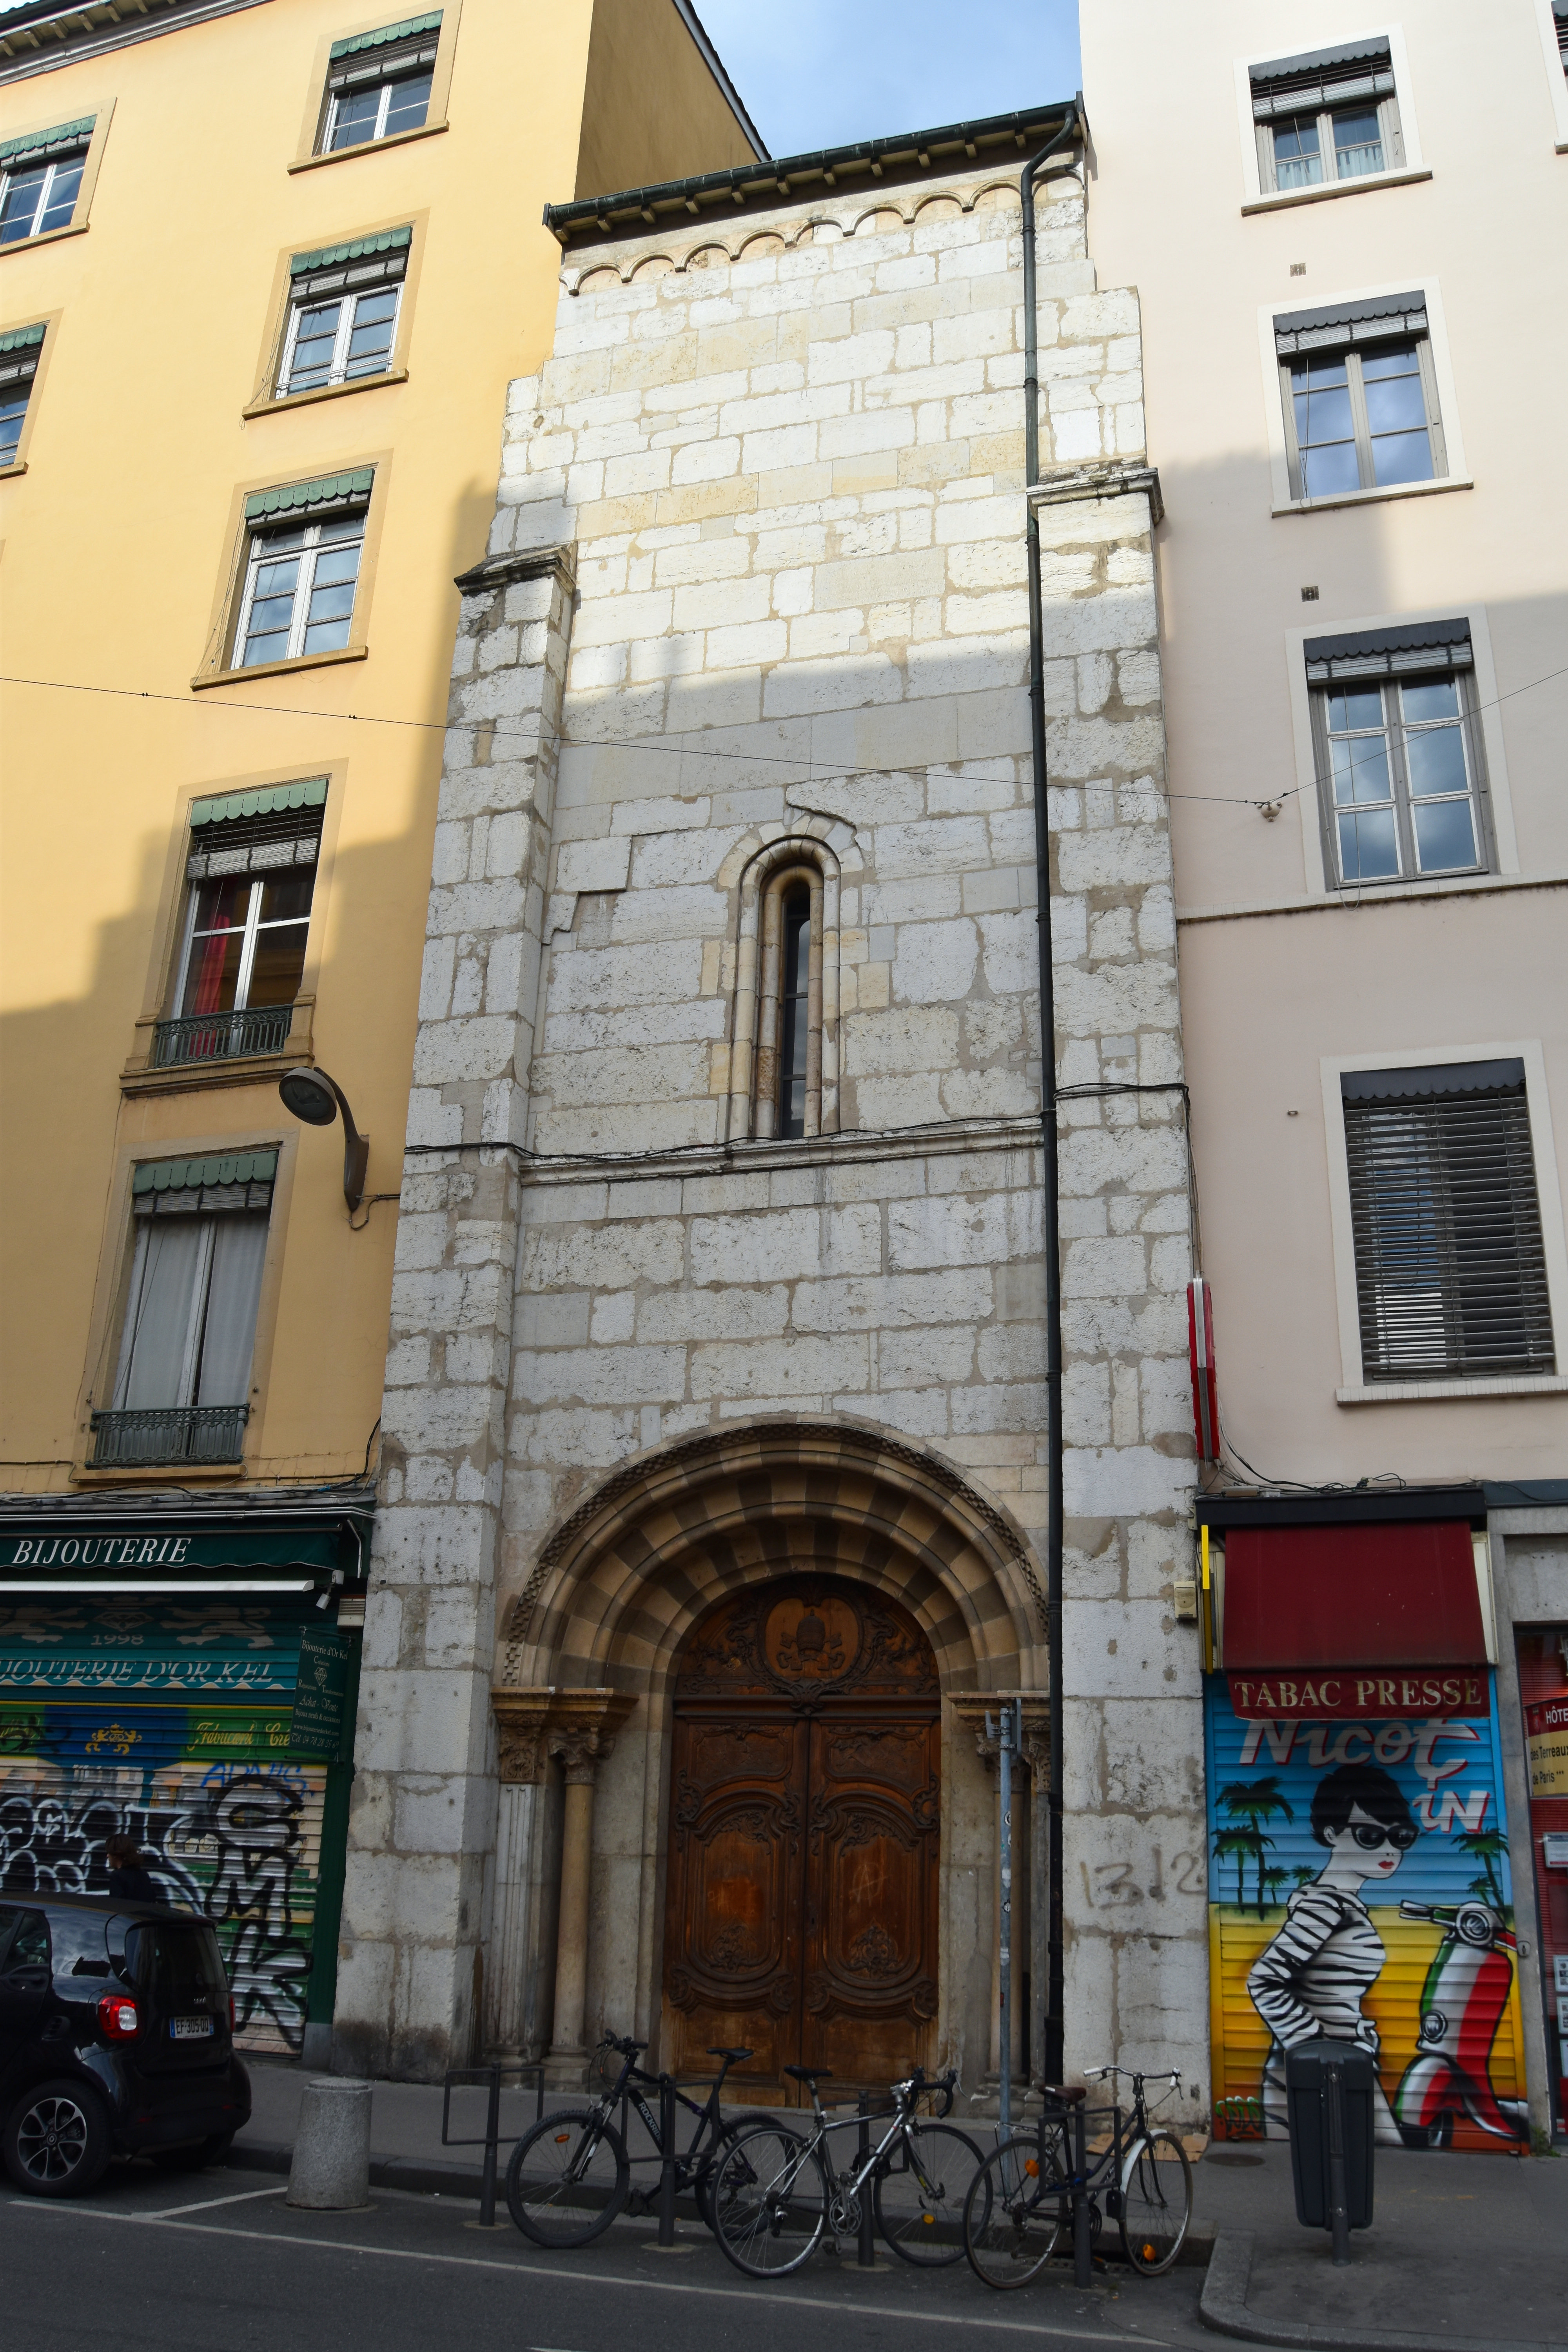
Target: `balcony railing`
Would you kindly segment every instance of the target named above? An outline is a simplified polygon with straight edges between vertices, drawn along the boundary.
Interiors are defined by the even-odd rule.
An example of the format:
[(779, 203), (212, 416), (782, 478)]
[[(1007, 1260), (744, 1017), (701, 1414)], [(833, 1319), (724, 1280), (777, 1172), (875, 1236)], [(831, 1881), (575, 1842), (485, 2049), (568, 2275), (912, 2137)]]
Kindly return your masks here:
[(234, 1405), (153, 1408), (94, 1412), (90, 1422), (95, 1442), (89, 1468), (237, 1463), (242, 1459), (244, 1433), (249, 1408), (244, 1403)]
[(280, 1052), (286, 1045), (292, 1022), (292, 1004), (161, 1020), (156, 1026), (152, 1066), (161, 1067)]

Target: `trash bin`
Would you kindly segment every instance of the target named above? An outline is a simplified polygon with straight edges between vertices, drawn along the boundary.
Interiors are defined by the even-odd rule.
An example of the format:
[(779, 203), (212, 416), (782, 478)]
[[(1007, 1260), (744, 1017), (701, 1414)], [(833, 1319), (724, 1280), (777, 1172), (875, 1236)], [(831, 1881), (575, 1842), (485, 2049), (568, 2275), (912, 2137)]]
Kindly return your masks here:
[(1299, 2042), (1286, 2053), (1286, 2084), (1293, 2178), (1298, 2220), (1303, 2226), (1333, 2231), (1336, 2263), (1349, 2260), (1348, 2231), (1371, 2226), (1373, 2208), (1373, 2093), (1377, 2074), (1373, 2056), (1357, 2044), (1323, 2038)]

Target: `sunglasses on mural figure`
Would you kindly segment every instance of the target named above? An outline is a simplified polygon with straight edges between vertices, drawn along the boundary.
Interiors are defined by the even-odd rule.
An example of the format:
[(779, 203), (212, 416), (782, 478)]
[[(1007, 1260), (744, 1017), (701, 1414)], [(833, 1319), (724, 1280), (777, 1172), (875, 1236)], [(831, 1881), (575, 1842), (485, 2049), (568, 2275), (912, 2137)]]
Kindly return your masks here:
[(1418, 1833), (1416, 1828), (1406, 1826), (1391, 1826), (1363, 1822), (1350, 1824), (1356, 1845), (1368, 1852), (1374, 1852), (1386, 1842), (1402, 1852), (1408, 1851), (1415, 1843)]

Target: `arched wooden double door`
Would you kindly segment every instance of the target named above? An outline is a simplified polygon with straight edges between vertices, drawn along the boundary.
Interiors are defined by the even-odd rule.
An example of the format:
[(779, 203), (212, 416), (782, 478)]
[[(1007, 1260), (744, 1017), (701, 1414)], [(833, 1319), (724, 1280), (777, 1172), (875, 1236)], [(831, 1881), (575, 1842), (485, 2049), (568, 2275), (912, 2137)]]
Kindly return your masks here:
[(757, 2055), (731, 2082), (737, 2095), (793, 2096), (780, 2072), (787, 2063), (827, 2068), (839, 2084), (883, 2084), (930, 2056), (936, 2011), (940, 1769), (938, 1684), (931, 1647), (908, 1612), (881, 1595), (829, 1577), (779, 1579), (720, 1605), (696, 1626), (682, 1654), (676, 1685), (664, 1989), (673, 2065), (679, 2072), (708, 2072), (710, 2046), (749, 2044)]

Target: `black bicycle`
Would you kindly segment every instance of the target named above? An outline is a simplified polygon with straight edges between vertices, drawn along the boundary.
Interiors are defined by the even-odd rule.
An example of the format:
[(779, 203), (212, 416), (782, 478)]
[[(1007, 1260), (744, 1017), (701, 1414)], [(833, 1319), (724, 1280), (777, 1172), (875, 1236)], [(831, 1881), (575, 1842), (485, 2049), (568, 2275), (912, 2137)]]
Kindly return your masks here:
[(1152, 2076), (1110, 2066), (1085, 2070), (1088, 2081), (1130, 2074), (1134, 2097), (1130, 2116), (1114, 2104), (1103, 2118), (1112, 2125), (1109, 2143), (1079, 2173), (1075, 2166), (1070, 2126), (1086, 2092), (1044, 2085), (1045, 2105), (1034, 2129), (1013, 2136), (989, 2154), (971, 2189), (964, 2214), (965, 2247), (971, 2265), (984, 2283), (1000, 2290), (1023, 2286), (1045, 2266), (1070, 2222), (1074, 2195), (1086, 2193), (1091, 2244), (1098, 2240), (1103, 2217), (1117, 2221), (1127, 2262), (1144, 2275), (1158, 2275), (1174, 2264), (1187, 2233), (1192, 2210), (1192, 2177), (1185, 2151), (1174, 2133), (1151, 2126), (1144, 2095), (1145, 2081), (1163, 2082), (1179, 2090), (1180, 2074)]
[(836, 2242), (858, 2236), (868, 2193), (880, 2234), (897, 2255), (914, 2264), (935, 2267), (960, 2261), (963, 2252), (963, 2213), (982, 2165), (981, 2149), (964, 2133), (941, 2120), (916, 2118), (915, 2103), (929, 2093), (941, 2097), (940, 2118), (951, 2112), (957, 2073), (929, 2083), (921, 2068), (890, 2088), (888, 2129), (841, 2171), (833, 2169), (828, 2135), (862, 2126), (858, 2115), (828, 2121), (816, 2087), (827, 2072), (790, 2065), (783, 2072), (808, 2087), (815, 2116), (810, 2136), (773, 2120), (746, 2125), (715, 2169), (711, 2195), (713, 2232), (724, 2254), (746, 2275), (772, 2279), (804, 2264), (829, 2228)]
[[(553, 2249), (581, 2248), (600, 2236), (632, 2200), (634, 2210), (647, 2210), (658, 2189), (630, 2191), (631, 2164), (662, 2164), (665, 2151), (658, 2114), (644, 2095), (644, 2089), (660, 2090), (660, 2078), (636, 2064), (645, 2042), (609, 2035), (599, 2046), (604, 2093), (591, 2105), (547, 2115), (524, 2136), (512, 2151), (506, 2173), (507, 2203), (516, 2227), (538, 2244)], [(694, 2192), (701, 2218), (711, 2228), (711, 2184), (716, 2162), (751, 2124), (771, 2118), (722, 2119), (720, 2093), (730, 2067), (752, 2058), (750, 2048), (710, 2050), (723, 2063), (702, 2103), (676, 2092), (677, 2104), (698, 2120), (687, 2147), (676, 2151), (676, 2193)], [(650, 2154), (629, 2157), (624, 2135), (612, 2120), (617, 2103), (626, 2110), (635, 2107), (652, 2142)]]

